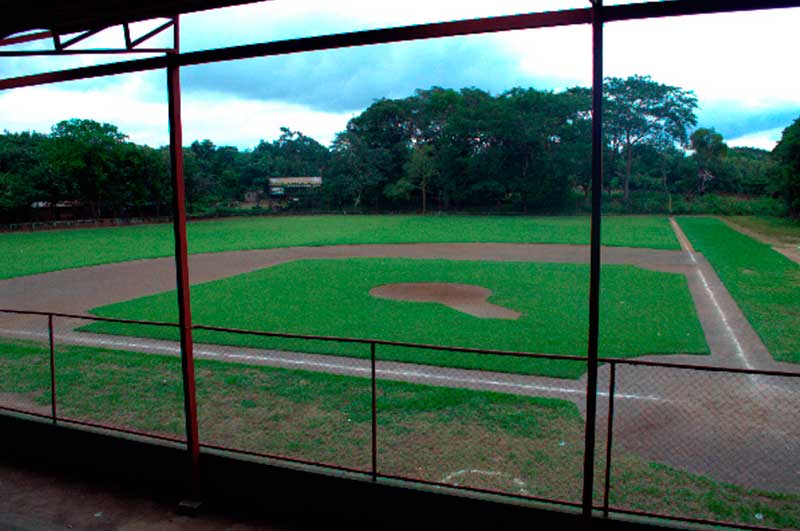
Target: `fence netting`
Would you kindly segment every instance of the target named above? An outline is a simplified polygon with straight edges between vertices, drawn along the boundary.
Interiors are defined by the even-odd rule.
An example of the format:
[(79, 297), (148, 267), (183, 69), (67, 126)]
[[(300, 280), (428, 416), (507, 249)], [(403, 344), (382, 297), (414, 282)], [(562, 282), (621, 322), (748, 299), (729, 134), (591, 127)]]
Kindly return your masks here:
[(0, 407), (47, 416), (51, 416), (51, 391), (50, 356), (48, 334), (48, 320), (46, 316), (13, 314), (0, 312)]
[[(54, 320), (55, 365), (57, 384), (58, 417), (178, 439), (185, 440), (185, 425), (182, 376), (179, 344), (169, 341), (144, 340), (133, 335), (123, 335), (125, 330), (115, 330), (113, 335), (105, 333), (109, 323), (100, 323), (91, 319), (68, 318), (56, 316)], [(152, 325), (136, 325), (138, 331)], [(116, 324), (121, 327), (130, 325)]]
[[(679, 368), (617, 364), (614, 402), (612, 466), (610, 477), (609, 506), (614, 508), (698, 519), (781, 528), (797, 528), (800, 523), (800, 378), (720, 372)], [(598, 419), (598, 455), (605, 453), (607, 401), (601, 398)]]

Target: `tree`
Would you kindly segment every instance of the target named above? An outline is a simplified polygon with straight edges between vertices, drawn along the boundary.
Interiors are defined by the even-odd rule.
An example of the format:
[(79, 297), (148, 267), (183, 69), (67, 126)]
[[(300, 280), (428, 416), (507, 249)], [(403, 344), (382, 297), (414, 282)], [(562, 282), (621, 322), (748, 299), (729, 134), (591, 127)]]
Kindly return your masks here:
[(99, 215), (99, 204), (107, 195), (107, 186), (110, 180), (114, 179), (119, 165), (120, 148), (128, 137), (111, 124), (74, 118), (60, 122), (53, 126), (47, 156), (51, 178), (54, 182), (66, 180), (64, 188), (61, 192), (78, 194), (71, 199), (79, 199), (88, 204), (94, 218)]
[(635, 75), (624, 79), (614, 77), (605, 79), (605, 129), (614, 155), (619, 154), (625, 156), (624, 185), (624, 201), (629, 200), (631, 170), (634, 147), (641, 145), (663, 145), (677, 143), (685, 146), (688, 141), (688, 130), (697, 123), (695, 112), (697, 105), (697, 99), (693, 92), (655, 82), (648, 76)]
[(699, 128), (693, 132), (690, 138), (690, 144), (695, 153), (693, 155), (697, 163), (698, 169), (698, 185), (697, 190), (701, 195), (705, 193), (707, 187), (711, 181), (719, 179), (724, 171), (724, 160), (727, 155), (728, 147), (723, 140), (723, 136), (713, 129), (703, 128)]
[(427, 202), (429, 186), (439, 173), (434, 156), (434, 150), (432, 144), (418, 144), (413, 150), (410, 158), (404, 168), (404, 177), (387, 186), (385, 193), (386, 197), (408, 199), (414, 191), (419, 190), (421, 198), (421, 214), (427, 214)]
[(274, 143), (274, 159), (273, 176), (285, 177), (302, 176), (320, 176), (330, 154), (327, 149), (312, 138), (305, 135), (301, 132), (292, 130), (286, 127), (281, 127), (282, 134)]
[(6, 133), (0, 136), (0, 219), (12, 221), (25, 217), (29, 213), (32, 202), (36, 200), (37, 192), (36, 184), (42, 171), (41, 152), (43, 144), (48, 140), (43, 134), (25, 132), (21, 133)]
[(789, 214), (796, 217), (800, 216), (800, 116), (795, 122), (783, 131), (781, 139), (772, 152), (778, 166), (777, 169), (782, 191), (788, 207)]

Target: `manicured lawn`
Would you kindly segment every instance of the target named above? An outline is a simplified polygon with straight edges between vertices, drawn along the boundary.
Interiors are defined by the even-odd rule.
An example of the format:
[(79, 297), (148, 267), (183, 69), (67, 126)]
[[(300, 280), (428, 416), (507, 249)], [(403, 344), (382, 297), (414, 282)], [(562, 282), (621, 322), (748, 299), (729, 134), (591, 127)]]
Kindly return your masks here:
[[(198, 324), (253, 330), (380, 339), (417, 343), (583, 356), (587, 346), (589, 265), (516, 262), (486, 262), (402, 259), (349, 259), (345, 260), (300, 260), (192, 287), (193, 321)], [(632, 266), (609, 265), (604, 268), (601, 349), (602, 355), (628, 357), (657, 353), (708, 353), (708, 348), (683, 275), (642, 270)], [(493, 292), (489, 302), (523, 313), (519, 320), (481, 319), (439, 304), (378, 299), (368, 293), (374, 286), (407, 282), (452, 282), (486, 287)], [(584, 373), (584, 363), (564, 360), (535, 360), (379, 346), (378, 358), (437, 365), (578, 378)], [(194, 336), (196, 342), (368, 357), (368, 346), (315, 341), (232, 335), (198, 330)], [(98, 308), (92, 311), (99, 316), (173, 322), (178, 319), (174, 291)], [(106, 323), (92, 323), (83, 329), (100, 333), (176, 339), (175, 330)]]
[(800, 245), (800, 221), (790, 218), (786, 218), (763, 216), (731, 216), (726, 218), (736, 224), (756, 232), (762, 234), (766, 237), (785, 244)]
[[(378, 469), (381, 473), (579, 502), (580, 498), (584, 426), (576, 405), (566, 401), (384, 381), (379, 381), (377, 392), (378, 428)], [(370, 460), (371, 395), (368, 379), (200, 360), (196, 364), (200, 442), (369, 470)], [(183, 426), (179, 358), (63, 345), (57, 349), (59, 413), (63, 416), (182, 437)], [(800, 496), (769, 493), (718, 482), (665, 465), (652, 463), (616, 447), (614, 454), (611, 505), (669, 514), (791, 529), (800, 527)], [(0, 404), (48, 411), (50, 393), (47, 346), (42, 344), (0, 341)], [(595, 500), (599, 503), (603, 479), (604, 451), (597, 451)]]
[[(215, 221), (192, 222), (188, 225), (189, 253), (201, 253), (297, 246), (314, 246), (343, 244), (441, 242), (492, 242), (589, 244), (589, 217), (418, 216), (292, 216), (287, 217), (238, 218)], [(0, 234), (0, 279), (99, 264), (168, 256), (175, 253), (171, 225), (161, 224), (112, 228), (67, 230)], [(665, 217), (657, 216), (606, 217), (603, 226), (603, 241), (605, 245), (680, 249)]]
[(800, 266), (773, 250), (770, 246), (761, 243), (732, 229), (719, 220), (710, 218), (680, 218), (679, 222), (695, 249), (705, 255), (775, 359), (781, 361), (800, 363)]

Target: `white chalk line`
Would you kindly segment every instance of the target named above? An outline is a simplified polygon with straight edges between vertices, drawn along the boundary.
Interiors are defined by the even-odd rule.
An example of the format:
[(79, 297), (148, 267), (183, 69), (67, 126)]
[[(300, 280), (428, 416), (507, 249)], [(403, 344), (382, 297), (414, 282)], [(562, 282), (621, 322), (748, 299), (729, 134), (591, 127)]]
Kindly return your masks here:
[[(733, 344), (738, 358), (742, 361), (747, 369), (754, 370), (755, 368), (750, 362), (728, 320), (727, 316), (719, 303), (708, 282), (702, 270), (698, 266), (695, 270), (707, 295), (715, 308), (725, 328), (727, 336)], [(674, 231), (679, 240), (680, 244), (683, 249), (689, 256), (693, 264), (698, 265), (698, 262), (693, 252), (685, 235), (678, 225), (674, 218), (669, 218)]]
[[(414, 378), (428, 381), (467, 385), (489, 386), (494, 388), (544, 392), (553, 394), (582, 396), (586, 394), (584, 389), (512, 382), (508, 382), (492, 379), (442, 375), (418, 371), (378, 368), (375, 375), (408, 379)], [(249, 361), (271, 362), (300, 367), (309, 367), (353, 374), (371, 374), (371, 368), (325, 362), (313, 361), (266, 354), (262, 355), (236, 354), (195, 348), (194, 353), (201, 357), (215, 359), (227, 359)], [(96, 337), (80, 337), (57, 335), (57, 339), (66, 342), (71, 342), (90, 346), (94, 345), (141, 349), (152, 352), (165, 352), (173, 354), (180, 354), (180, 348), (166, 345), (157, 345)], [(658, 396), (621, 393), (615, 392), (615, 398), (647, 401), (670, 402), (670, 400)], [(0, 329), (0, 333), (5, 334), (44, 338), (48, 336), (46, 332)], [(609, 392), (598, 392), (596, 396), (608, 398)]]
[(456, 478), (467, 474), (488, 476), (491, 477), (509, 477), (522, 494), (528, 494), (527, 488), (527, 483), (521, 479), (516, 477), (511, 477), (510, 475), (496, 471), (487, 471), (479, 469), (462, 469), (447, 475), (439, 483), (452, 483), (454, 485), (459, 486), (458, 482), (451, 481)]

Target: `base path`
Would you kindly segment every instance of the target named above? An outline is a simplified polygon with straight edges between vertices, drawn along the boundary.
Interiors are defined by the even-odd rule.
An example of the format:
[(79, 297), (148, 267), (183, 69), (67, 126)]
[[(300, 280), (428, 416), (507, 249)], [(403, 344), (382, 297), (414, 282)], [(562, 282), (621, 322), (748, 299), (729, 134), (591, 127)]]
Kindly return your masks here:
[[(800, 381), (783, 379), (622, 365), (618, 367), (615, 409), (615, 446), (716, 479), (771, 490), (800, 493), (800, 423), (796, 422), (800, 404)], [(648, 269), (685, 275), (712, 355), (708, 356), (673, 355), (645, 357), (657, 361), (740, 368), (796, 370), (794, 365), (775, 363), (707, 261), (691, 248), (677, 225), (673, 226), (684, 247), (682, 251), (603, 247), (603, 264), (629, 264)], [(463, 260), (589, 263), (589, 246), (537, 244), (403, 244), (395, 245), (353, 245), (275, 249), (190, 255), (190, 283), (206, 282), (299, 259), (334, 259), (358, 257), (384, 257)], [(87, 315), (91, 308), (175, 289), (174, 259), (164, 258), (73, 269), (0, 281), (0, 307)], [(532, 396), (549, 396), (571, 400), (583, 411), (586, 382), (390, 362), (379, 363), (378, 377), (436, 385), (488, 390)], [(197, 357), (244, 363), (288, 367), (368, 377), (365, 361), (345, 357), (255, 350), (215, 345), (196, 345)], [(79, 333), (73, 329), (86, 323), (57, 319), (57, 342), (176, 355), (180, 350), (174, 342)], [(46, 321), (41, 317), (0, 315), (0, 335), (19, 338), (46, 339)], [(600, 416), (607, 412), (608, 365), (600, 368)]]
[(800, 265), (800, 247), (796, 244), (787, 243), (742, 226), (735, 222), (725, 217), (716, 218), (722, 221), (731, 228), (739, 232), (756, 240), (771, 246), (777, 252)]

